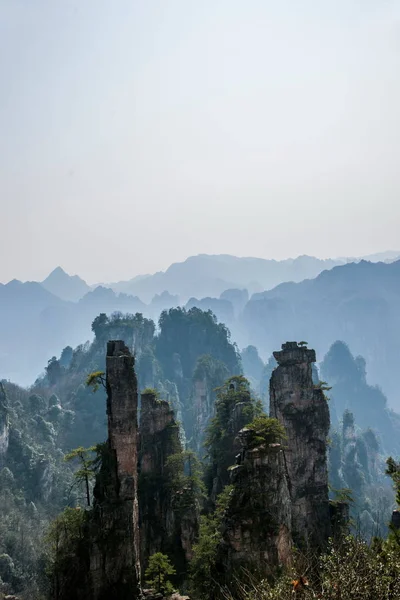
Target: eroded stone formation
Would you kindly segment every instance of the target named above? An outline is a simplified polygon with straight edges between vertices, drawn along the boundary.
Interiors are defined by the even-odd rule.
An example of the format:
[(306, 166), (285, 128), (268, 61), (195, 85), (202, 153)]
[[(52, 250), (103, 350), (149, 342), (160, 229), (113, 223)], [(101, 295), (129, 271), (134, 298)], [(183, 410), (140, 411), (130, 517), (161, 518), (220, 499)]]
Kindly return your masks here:
[(137, 478), (138, 444), (137, 409), (138, 400), (136, 375), (134, 369), (134, 359), (123, 341), (111, 341), (107, 343), (106, 374), (108, 429), (108, 441), (103, 454), (102, 467), (96, 482), (93, 515), (92, 536), (94, 540), (90, 558), (90, 570), (94, 600), (111, 599), (132, 600), (141, 596), (140, 581), (139, 519), (138, 511)]
[(181, 446), (179, 438), (179, 428), (174, 418), (174, 414), (168, 402), (157, 398), (155, 392), (149, 391), (141, 396), (140, 441), (139, 446), (139, 495), (141, 550), (142, 564), (146, 564), (149, 557), (155, 552), (166, 551), (169, 539), (174, 537), (176, 525), (168, 479), (167, 466), (168, 457), (181, 451)]
[(204, 432), (208, 423), (214, 412), (214, 398), (209, 383), (205, 374), (201, 374), (203, 375), (193, 381), (192, 392), (192, 403), (194, 415), (194, 445), (196, 448), (197, 452), (201, 452), (204, 439)]
[(282, 345), (282, 350), (273, 353), (279, 366), (273, 371), (270, 382), (270, 416), (278, 419), (285, 427), (287, 438), (283, 455), (291, 503), (292, 521), (292, 534), (295, 544), (302, 548), (320, 548), (324, 546), (331, 532), (328, 494), (327, 439), (330, 424), (329, 409), (323, 390), (312, 382), (312, 365), (316, 360), (315, 351), (293, 342), (288, 342)]
[(149, 556), (160, 551), (172, 558), (179, 574), (186, 571), (187, 563), (192, 557), (192, 548), (198, 532), (198, 509), (196, 503), (182, 502), (181, 496), (186, 493), (184, 489), (175, 490), (173, 486), (171, 467), (167, 462), (171, 457), (175, 459), (175, 465), (182, 465), (174, 468), (183, 469), (184, 462), (180, 437), (179, 427), (174, 417), (174, 413), (167, 401), (158, 399), (154, 391), (149, 390), (141, 396), (140, 444), (139, 459), (139, 504), (142, 566), (146, 566)]
[(219, 551), (227, 573), (244, 566), (252, 570), (272, 572), (280, 565), (285, 565), (289, 563), (292, 545), (291, 530), (291, 506), (284, 466), (282, 444), (260, 444), (255, 447), (252, 443), (254, 431), (248, 428), (243, 428), (238, 435), (242, 449), (237, 459), (238, 464), (231, 470), (231, 481), (233, 487), (223, 523), (223, 543)]
[(238, 565), (247, 565), (249, 569), (272, 574), (279, 565), (289, 565), (292, 546), (318, 551), (324, 547), (332, 531), (331, 518), (334, 525), (334, 533), (338, 535), (346, 530), (348, 519), (348, 505), (339, 503), (330, 507), (328, 496), (327, 439), (330, 421), (328, 405), (321, 386), (313, 383), (312, 366), (315, 361), (315, 352), (293, 342), (282, 345), (282, 351), (273, 353), (279, 366), (273, 371), (270, 382), (270, 417), (276, 418), (284, 427), (287, 438), (281, 443), (265, 443), (250, 426), (243, 428), (238, 435), (242, 451), (237, 457), (237, 465), (230, 470), (230, 480), (233, 485), (222, 522), (222, 533), (223, 541), (219, 549), (219, 558), (223, 572), (227, 575)]
[(8, 409), (8, 405), (6, 393), (2, 382), (0, 382), (0, 466), (1, 464), (2, 456), (4, 456), (7, 451), (9, 442), (9, 432)]

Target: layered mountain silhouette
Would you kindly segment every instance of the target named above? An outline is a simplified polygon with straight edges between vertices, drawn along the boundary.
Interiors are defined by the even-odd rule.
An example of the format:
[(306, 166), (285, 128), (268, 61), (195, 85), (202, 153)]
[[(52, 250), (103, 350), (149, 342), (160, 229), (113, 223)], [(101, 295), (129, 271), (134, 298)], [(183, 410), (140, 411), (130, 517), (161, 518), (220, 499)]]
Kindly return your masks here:
[(248, 336), (245, 342), (255, 344), (262, 353), (268, 354), (284, 340), (307, 340), (322, 358), (335, 340), (340, 339), (347, 343), (355, 354), (365, 356), (370, 382), (380, 384), (394, 406), (400, 407), (400, 397), (397, 378), (398, 350), (400, 335), (400, 261), (386, 264), (362, 261), (334, 268), (321, 274), (314, 279), (296, 283), (284, 283), (271, 290), (253, 295), (245, 307), (240, 319), (239, 334)]
[(166, 290), (172, 294), (179, 296), (182, 303), (186, 303), (190, 298), (217, 297), (229, 288), (247, 288), (251, 293), (271, 288), (285, 281), (300, 281), (306, 278), (314, 277), (322, 271), (344, 263), (345, 259), (329, 259), (325, 260), (307, 256), (279, 261), (248, 257), (239, 257), (228, 255), (202, 255), (192, 256), (182, 262), (172, 264), (166, 271), (116, 284), (112, 284), (113, 289), (136, 295), (148, 302), (155, 294), (159, 294)]
[[(75, 346), (92, 338), (91, 323), (100, 312), (111, 313), (117, 311), (133, 313), (138, 312), (157, 320), (161, 310), (180, 305), (197, 306), (205, 310), (211, 309), (232, 331), (232, 337), (242, 348), (253, 343), (265, 359), (285, 340), (308, 340), (321, 358), (335, 340), (342, 339), (358, 354), (365, 356), (370, 381), (380, 384), (393, 406), (400, 405), (396, 379), (397, 347), (400, 331), (400, 262), (390, 262), (396, 253), (386, 253), (376, 258), (384, 258), (388, 263), (357, 262), (335, 266), (335, 260), (325, 261), (309, 257), (276, 261), (253, 258), (242, 258), (226, 255), (200, 255), (172, 265), (163, 273), (135, 278), (129, 282), (90, 287), (79, 276), (70, 276), (60, 268), (55, 269), (42, 283), (13, 281), (0, 287), (0, 376), (25, 385), (31, 384), (49, 359), (68, 345)], [(256, 292), (249, 298), (248, 291), (261, 289), (267, 291)], [(285, 278), (293, 282), (282, 283)]]
[(64, 300), (71, 301), (77, 301), (91, 290), (90, 286), (82, 279), (77, 275), (72, 276), (67, 274), (61, 267), (58, 267), (52, 271), (45, 280), (41, 282), (42, 286), (47, 290), (53, 294)]

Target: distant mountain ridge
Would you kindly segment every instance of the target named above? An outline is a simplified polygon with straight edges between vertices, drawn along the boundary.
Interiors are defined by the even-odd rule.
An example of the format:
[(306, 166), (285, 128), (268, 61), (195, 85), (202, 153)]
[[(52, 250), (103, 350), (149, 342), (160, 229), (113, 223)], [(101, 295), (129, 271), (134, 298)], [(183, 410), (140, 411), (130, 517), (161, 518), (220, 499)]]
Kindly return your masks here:
[(397, 378), (400, 331), (400, 260), (389, 263), (373, 263), (365, 261), (343, 265), (323, 272), (315, 278), (296, 283), (284, 283), (271, 290), (254, 294), (244, 308), (240, 321), (236, 326), (239, 333), (248, 337), (241, 344), (250, 343), (256, 345), (261, 352), (270, 352), (282, 339), (307, 340), (317, 351), (320, 356), (327, 352), (331, 344), (340, 339), (347, 343), (355, 353), (364, 356), (368, 366), (367, 370), (371, 383), (379, 382), (390, 399), (392, 406), (400, 407), (400, 399)]
[(153, 274), (137, 275), (128, 280), (109, 283), (105, 282), (89, 286), (79, 275), (69, 275), (59, 265), (40, 283), (48, 291), (63, 300), (76, 302), (88, 293), (98, 287), (111, 288), (114, 292), (137, 296), (144, 302), (149, 303), (155, 295), (160, 295), (166, 292), (179, 297), (180, 302), (184, 304), (191, 298), (218, 297), (228, 289), (247, 289), (250, 294), (272, 289), (281, 283), (290, 281), (298, 282), (315, 277), (324, 270), (329, 270), (337, 266), (362, 260), (391, 262), (400, 257), (400, 251), (387, 251), (360, 258), (334, 258), (322, 259), (306, 255), (280, 260), (251, 257), (240, 257), (224, 254), (215, 255), (201, 254), (189, 257), (183, 261), (171, 264), (167, 269)]
[(60, 267), (58, 267), (50, 273), (46, 279), (41, 282), (41, 284), (45, 289), (64, 300), (76, 302), (91, 290), (90, 286), (82, 279), (77, 275), (69, 275)]
[[(308, 339), (321, 356), (336, 339), (342, 339), (366, 358), (371, 380), (382, 384), (391, 402), (400, 406), (396, 399), (397, 385), (395, 381), (397, 342), (400, 338), (399, 293), (398, 284), (400, 277), (398, 264), (361, 262), (334, 266), (334, 260), (324, 261), (307, 256), (279, 261), (218, 255), (200, 255), (172, 265), (164, 273), (134, 278), (132, 286), (115, 284), (118, 292), (106, 285), (89, 287), (79, 276), (70, 276), (58, 267), (42, 283), (13, 281), (0, 286), (0, 376), (25, 385), (31, 384), (51, 356), (58, 355), (66, 345), (75, 346), (92, 338), (91, 322), (101, 311), (110, 314), (116, 311), (131, 313), (139, 312), (157, 321), (161, 310), (177, 306), (197, 306), (205, 310), (210, 309), (231, 329), (233, 340), (243, 347), (254, 343), (264, 357), (286, 339)], [(256, 276), (266, 284), (263, 292), (259, 283), (255, 284)], [(293, 282), (281, 283), (284, 275)], [(391, 262), (392, 256), (385, 255), (384, 259)], [(254, 293), (249, 301), (248, 288)], [(292, 283), (302, 277), (302, 282)]]

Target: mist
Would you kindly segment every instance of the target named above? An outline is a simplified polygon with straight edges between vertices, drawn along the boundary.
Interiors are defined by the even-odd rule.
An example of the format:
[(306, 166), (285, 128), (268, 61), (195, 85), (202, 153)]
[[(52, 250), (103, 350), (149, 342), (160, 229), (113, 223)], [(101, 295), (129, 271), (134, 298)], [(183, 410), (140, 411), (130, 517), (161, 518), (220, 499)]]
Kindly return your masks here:
[(283, 2), (226, 0), (197, 2), (174, 0), (64, 2), (5, 0), (0, 4), (0, 74), (3, 88), (0, 99), (0, 180), (2, 219), (0, 279), (41, 280), (59, 263), (70, 273), (79, 273), (87, 282), (114, 281), (164, 269), (171, 263), (202, 252), (281, 259), (302, 254), (326, 257), (361, 255), (397, 247), (400, 208), (398, 204), (400, 136), (399, 32), (400, 6), (394, 1)]

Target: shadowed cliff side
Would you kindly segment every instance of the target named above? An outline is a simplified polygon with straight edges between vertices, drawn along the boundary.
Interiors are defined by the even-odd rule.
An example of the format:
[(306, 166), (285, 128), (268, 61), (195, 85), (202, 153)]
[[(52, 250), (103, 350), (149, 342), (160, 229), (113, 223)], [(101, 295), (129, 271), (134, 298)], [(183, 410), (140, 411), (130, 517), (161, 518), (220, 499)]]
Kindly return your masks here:
[(312, 382), (312, 365), (316, 360), (315, 351), (293, 342), (288, 342), (282, 345), (282, 350), (273, 354), (279, 366), (273, 371), (270, 382), (270, 416), (278, 419), (284, 427), (287, 435), (287, 443), (284, 452), (284, 460), (292, 508), (292, 534), (295, 544), (302, 548), (324, 548), (331, 532), (329, 512), (327, 459), (327, 439), (330, 423), (329, 408), (323, 390)]
[(187, 571), (187, 562), (191, 557), (192, 546), (198, 530), (198, 509), (195, 495), (185, 474), (185, 462), (196, 459), (184, 452), (180, 441), (179, 428), (169, 403), (157, 397), (155, 390), (147, 389), (141, 396), (140, 442), (139, 447), (139, 496), (141, 557), (142, 571), (147, 566), (149, 557), (157, 552), (162, 552), (170, 557), (177, 572), (177, 580), (180, 581)]

